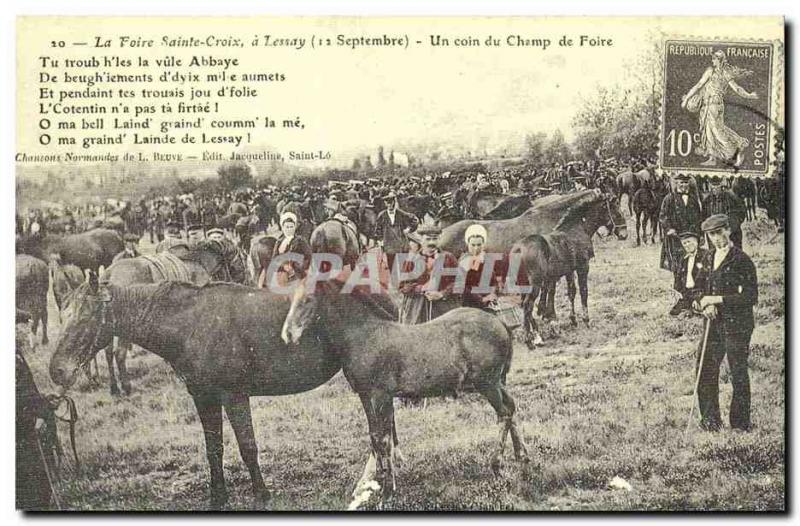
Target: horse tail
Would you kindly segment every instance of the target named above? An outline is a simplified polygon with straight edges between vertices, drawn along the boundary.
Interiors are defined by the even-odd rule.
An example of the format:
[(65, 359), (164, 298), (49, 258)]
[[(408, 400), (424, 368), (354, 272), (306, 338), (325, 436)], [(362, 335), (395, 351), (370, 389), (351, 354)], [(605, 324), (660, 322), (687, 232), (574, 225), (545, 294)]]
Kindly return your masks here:
[(513, 353), (513, 344), (514, 338), (512, 329), (504, 324), (504, 327), (507, 333), (508, 338), (502, 342), (503, 350), (505, 357), (500, 377), (501, 384), (506, 386), (506, 377), (511, 368)]

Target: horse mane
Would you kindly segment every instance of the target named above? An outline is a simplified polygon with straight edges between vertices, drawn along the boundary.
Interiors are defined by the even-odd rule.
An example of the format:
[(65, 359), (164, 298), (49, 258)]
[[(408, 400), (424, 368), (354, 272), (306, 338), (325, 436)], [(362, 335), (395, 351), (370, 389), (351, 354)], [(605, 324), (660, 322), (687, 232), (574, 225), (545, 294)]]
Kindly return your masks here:
[(600, 195), (591, 190), (592, 194), (586, 199), (581, 199), (569, 207), (566, 212), (557, 223), (553, 230), (564, 230), (581, 222), (583, 219), (589, 206), (596, 204), (600, 200), (604, 198)]
[[(372, 315), (380, 319), (388, 321), (397, 321), (398, 317), (395, 309), (390, 310), (389, 305), (382, 305), (375, 296), (381, 296), (371, 292), (367, 286), (356, 286), (348, 295), (354, 299)], [(335, 294), (340, 294), (345, 283), (338, 280), (331, 280), (322, 284), (326, 293)]]

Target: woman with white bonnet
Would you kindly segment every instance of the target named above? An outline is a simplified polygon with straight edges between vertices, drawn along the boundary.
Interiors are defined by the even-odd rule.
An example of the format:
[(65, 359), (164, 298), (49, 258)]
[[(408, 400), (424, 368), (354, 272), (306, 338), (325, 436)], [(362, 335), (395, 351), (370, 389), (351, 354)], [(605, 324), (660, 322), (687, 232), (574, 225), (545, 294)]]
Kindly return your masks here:
[[(474, 224), (466, 229), (464, 239), (467, 246), (467, 255), (463, 257), (460, 263), (461, 268), (466, 271), (466, 276), (464, 292), (462, 296), (462, 306), (483, 309), (487, 309), (490, 304), (498, 299), (504, 288), (508, 269), (508, 259), (502, 254), (497, 259), (487, 256), (485, 249), (488, 238), (487, 230), (481, 224)], [(490, 288), (492, 291), (481, 291), (480, 288)], [(488, 273), (484, 278), (484, 271)], [(492, 267), (486, 270), (487, 265)]]
[[(299, 254), (303, 259), (302, 263), (295, 261), (287, 261), (279, 267), (278, 273), (284, 275), (278, 277), (287, 283), (304, 277), (311, 261), (312, 252), (310, 246), (306, 240), (296, 234), (298, 220), (297, 215), (291, 212), (285, 212), (280, 215), (279, 225), (280, 223), (281, 233), (277, 239), (273, 251), (272, 258), (288, 253)], [(269, 266), (264, 266), (258, 281), (258, 288), (263, 288), (271, 282), (266, 274)]]

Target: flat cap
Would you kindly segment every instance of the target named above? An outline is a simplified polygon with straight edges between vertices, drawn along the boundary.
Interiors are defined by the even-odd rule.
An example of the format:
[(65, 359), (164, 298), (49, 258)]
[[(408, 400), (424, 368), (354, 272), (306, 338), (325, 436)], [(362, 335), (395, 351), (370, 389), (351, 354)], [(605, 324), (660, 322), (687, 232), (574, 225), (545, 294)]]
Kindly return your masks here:
[(709, 217), (701, 224), (701, 228), (703, 232), (711, 232), (717, 230), (721, 228), (729, 228), (729, 217), (725, 214), (716, 214)]
[(138, 242), (140, 238), (139, 237), (139, 236), (133, 233), (127, 233), (123, 235), (123, 240), (126, 242)]
[(224, 230), (223, 230), (219, 228), (212, 228), (208, 230), (207, 229), (206, 235), (210, 237), (210, 236), (217, 235), (224, 236), (225, 234)]
[(679, 173), (673, 178), (677, 181), (688, 181), (690, 180), (690, 176), (688, 174), (684, 173)]
[(696, 238), (694, 239), (699, 239), (699, 234), (693, 231), (688, 230), (679, 233), (679, 238), (681, 239), (685, 239), (691, 237)]

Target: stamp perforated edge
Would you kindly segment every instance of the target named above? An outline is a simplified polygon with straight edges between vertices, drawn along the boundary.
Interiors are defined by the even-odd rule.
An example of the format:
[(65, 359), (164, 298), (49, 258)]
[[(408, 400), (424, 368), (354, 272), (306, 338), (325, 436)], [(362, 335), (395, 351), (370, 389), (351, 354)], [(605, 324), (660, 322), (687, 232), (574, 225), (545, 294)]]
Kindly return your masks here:
[[(663, 34), (661, 40), (662, 66), (659, 70), (660, 77), (658, 81), (660, 103), (658, 107), (659, 128), (656, 149), (657, 161), (657, 172), (662, 176), (671, 176), (681, 173), (688, 173), (696, 175), (713, 176), (755, 177), (770, 178), (774, 176), (775, 164), (780, 147), (778, 136), (778, 129), (784, 130), (785, 125), (784, 112), (784, 43), (784, 39), (732, 38)], [(772, 80), (770, 88), (772, 96), (769, 119), (771, 123), (768, 143), (770, 147), (768, 167), (766, 173), (732, 169), (693, 167), (679, 170), (672, 168), (662, 168), (662, 151), (661, 147), (664, 141), (665, 124), (664, 119), (665, 108), (666, 50), (667, 41), (681, 41), (697, 43), (713, 43), (771, 44), (773, 49), (772, 58)]]

